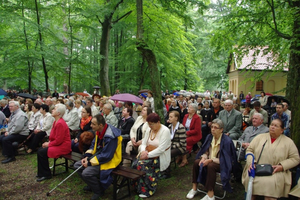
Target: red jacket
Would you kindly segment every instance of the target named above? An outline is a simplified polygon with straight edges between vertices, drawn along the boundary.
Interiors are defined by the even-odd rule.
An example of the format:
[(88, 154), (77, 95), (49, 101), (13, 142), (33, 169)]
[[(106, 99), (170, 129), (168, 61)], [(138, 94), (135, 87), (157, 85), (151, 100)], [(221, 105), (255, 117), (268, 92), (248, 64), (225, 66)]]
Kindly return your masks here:
[[(200, 117), (196, 114), (194, 114), (191, 121), (190, 126), (190, 130), (188, 131), (186, 131), (186, 135), (189, 137), (193, 136), (196, 141), (201, 140), (202, 136), (201, 125), (201, 121)], [(186, 114), (184, 117), (182, 124), (185, 126), (187, 119), (189, 115), (190, 114)]]
[(71, 148), (71, 142), (69, 130), (68, 126), (64, 120), (62, 119), (64, 118), (60, 118), (57, 122), (55, 121), (54, 121), (51, 132), (50, 131), (48, 150), (47, 154), (49, 158), (57, 158), (61, 156), (62, 155), (68, 154), (72, 151)]

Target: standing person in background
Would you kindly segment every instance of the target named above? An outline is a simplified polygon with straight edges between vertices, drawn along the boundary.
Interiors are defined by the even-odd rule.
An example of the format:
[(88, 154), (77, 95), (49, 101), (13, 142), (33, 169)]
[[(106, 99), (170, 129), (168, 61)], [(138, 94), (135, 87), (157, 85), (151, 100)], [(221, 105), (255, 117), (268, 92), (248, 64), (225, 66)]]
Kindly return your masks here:
[(148, 95), (147, 96), (146, 101), (149, 101), (151, 105), (151, 107), (154, 113), (155, 111), (154, 104), (154, 100), (152, 91), (148, 91)]
[(239, 97), (239, 104), (241, 104), (241, 101), (245, 98), (244, 95), (243, 91), (241, 91)]
[(246, 97), (246, 107), (250, 107), (251, 105), (251, 101), (252, 97), (250, 92), (249, 91)]
[(261, 93), (261, 97), (259, 97), (259, 102), (260, 102), (263, 109), (268, 110), (268, 104), (267, 106), (268, 96), (265, 95), (265, 92), (262, 91)]

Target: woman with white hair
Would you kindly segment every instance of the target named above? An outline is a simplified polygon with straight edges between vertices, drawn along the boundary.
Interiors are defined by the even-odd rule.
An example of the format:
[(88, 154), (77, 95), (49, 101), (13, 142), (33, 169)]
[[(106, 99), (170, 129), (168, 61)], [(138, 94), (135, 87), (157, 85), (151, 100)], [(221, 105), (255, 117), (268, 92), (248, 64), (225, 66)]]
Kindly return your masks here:
[[(193, 145), (200, 141), (202, 137), (201, 124), (201, 120), (197, 112), (198, 105), (195, 103), (191, 103), (188, 107), (188, 114), (185, 115), (182, 123), (183, 125), (186, 129), (186, 133), (187, 137), (186, 140), (187, 144), (186, 147), (186, 151), (191, 152)], [(182, 167), (188, 164), (188, 162), (185, 154), (182, 158), (182, 161), (179, 167)]]
[(65, 113), (66, 109), (65, 105), (61, 104), (56, 104), (52, 112), (52, 116), (53, 116), (55, 120), (52, 127), (49, 138), (49, 142), (46, 142), (42, 144), (42, 148), (39, 149), (37, 153), (38, 164), (38, 168), (37, 181), (39, 182), (51, 178), (51, 171), (49, 167), (49, 163), (48, 158), (58, 158), (62, 155), (69, 154), (71, 151), (71, 142), (69, 130), (68, 126), (62, 117)]

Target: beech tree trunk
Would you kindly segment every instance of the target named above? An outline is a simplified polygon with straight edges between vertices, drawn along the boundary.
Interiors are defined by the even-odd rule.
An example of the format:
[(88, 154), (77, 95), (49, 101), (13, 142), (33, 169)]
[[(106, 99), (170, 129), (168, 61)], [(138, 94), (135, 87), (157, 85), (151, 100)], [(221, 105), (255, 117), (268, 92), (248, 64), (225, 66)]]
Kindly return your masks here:
[(153, 93), (154, 101), (155, 112), (159, 115), (161, 119), (161, 123), (164, 124), (163, 104), (161, 94), (161, 88), (160, 73), (157, 66), (156, 57), (154, 53), (151, 49), (149, 49), (147, 45), (144, 41), (143, 35), (144, 31), (143, 26), (143, 0), (136, 0), (137, 16), (137, 48), (141, 53), (142, 57), (147, 61), (149, 69), (149, 71), (151, 79), (151, 89)]
[[(299, 108), (300, 102), (300, 59), (300, 13), (299, 9), (297, 9), (296, 13), (294, 14), (294, 18), (293, 37), (290, 49), (291, 50), (289, 64), (289, 69), (287, 79), (287, 96), (290, 101), (290, 108), (292, 116), (291, 131), (290, 129), (291, 136), (296, 145), (297, 145), (298, 149), (300, 149), (300, 114), (299, 116), (300, 110), (300, 106)], [(293, 1), (293, 5), (295, 8), (299, 8), (300, 6), (300, 1)]]
[(102, 31), (100, 43), (100, 54), (102, 57), (100, 61), (100, 74), (101, 94), (103, 95), (110, 96), (111, 94), (109, 78), (108, 74), (109, 72), (109, 62), (108, 58), (109, 48), (109, 38), (111, 27), (111, 23), (112, 15), (110, 16), (106, 16), (103, 23), (102, 24)]
[[(39, 39), (40, 49), (43, 54), (43, 42), (42, 35), (40, 27), (40, 19), (38, 5), (37, 0), (35, 0), (35, 5), (37, 18), (38, 30)], [(42, 53), (42, 62), (44, 74), (45, 80), (46, 91), (48, 92), (49, 88), (48, 79), (48, 72), (46, 66), (45, 58), (44, 57)]]

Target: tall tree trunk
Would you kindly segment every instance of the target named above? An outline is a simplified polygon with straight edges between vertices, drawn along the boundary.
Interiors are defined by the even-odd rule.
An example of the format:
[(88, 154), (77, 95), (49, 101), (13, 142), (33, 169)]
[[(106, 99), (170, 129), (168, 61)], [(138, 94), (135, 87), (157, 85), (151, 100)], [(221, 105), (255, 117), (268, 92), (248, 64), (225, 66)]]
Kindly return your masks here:
[(292, 41), (290, 49), (291, 50), (289, 64), (289, 68), (287, 80), (287, 96), (290, 101), (290, 106), (292, 117), (291, 129), (290, 132), (292, 137), (299, 150), (300, 148), (300, 114), (299, 116), (300, 110), (300, 106), (299, 108), (300, 100), (300, 84), (299, 86), (300, 78), (300, 12), (298, 8), (300, 7), (300, 1), (293, 1), (293, 4), (296, 9), (294, 16), (293, 38)]
[(111, 21), (112, 17), (108, 16), (106, 16), (102, 24), (102, 31), (100, 43), (100, 54), (102, 57), (100, 61), (100, 74), (101, 94), (103, 95), (110, 96), (111, 94), (109, 79), (108, 75), (109, 71), (109, 63), (108, 59), (109, 47), (109, 38), (111, 27)]
[(73, 45), (72, 32), (72, 28), (70, 14), (70, 5), (69, 3), (68, 14), (68, 22), (70, 30), (70, 48), (69, 63), (69, 73), (68, 88), (68, 92), (70, 95), (71, 91), (71, 78), (72, 72), (71, 74), (72, 70), (72, 62), (73, 54), (72, 56), (73, 50)]
[(41, 30), (40, 25), (40, 19), (38, 5), (37, 0), (35, 0), (35, 4), (37, 19), (38, 29), (39, 41), (40, 45), (40, 49), (42, 53), (42, 62), (44, 74), (45, 80), (46, 91), (50, 90), (49, 89), (48, 78), (48, 72), (46, 66), (45, 59), (43, 53), (43, 43)]
[[(32, 68), (29, 60), (30, 59), (27, 59), (28, 73), (28, 90), (29, 94), (31, 94), (32, 80), (32, 75), (33, 65)], [(22, 16), (24, 20), (23, 21), (23, 28), (25, 40), (26, 51), (27, 50), (28, 52), (29, 48), (28, 39), (26, 29), (25, 17), (24, 13), (24, 9), (23, 0), (22, 2)]]
[(156, 57), (154, 53), (143, 40), (143, 35), (144, 31), (143, 26), (143, 0), (136, 0), (137, 18), (137, 48), (141, 53), (143, 57), (147, 62), (148, 63), (151, 80), (151, 85), (154, 99), (155, 107), (155, 112), (159, 115), (161, 119), (161, 123), (163, 123), (164, 124), (163, 103), (162, 104), (161, 90), (160, 73), (157, 66)]

